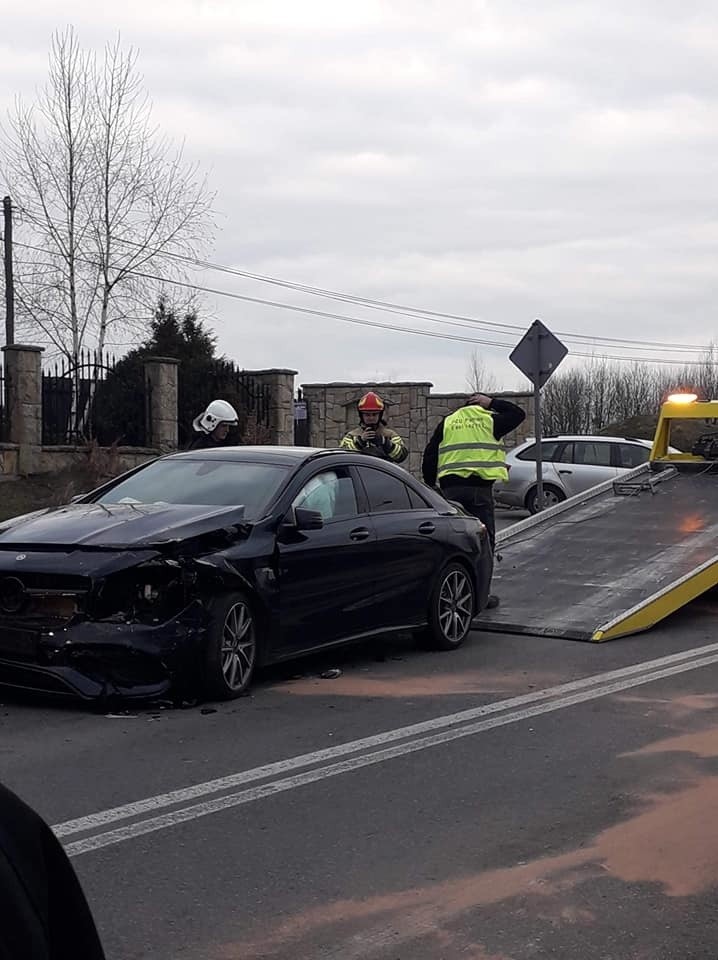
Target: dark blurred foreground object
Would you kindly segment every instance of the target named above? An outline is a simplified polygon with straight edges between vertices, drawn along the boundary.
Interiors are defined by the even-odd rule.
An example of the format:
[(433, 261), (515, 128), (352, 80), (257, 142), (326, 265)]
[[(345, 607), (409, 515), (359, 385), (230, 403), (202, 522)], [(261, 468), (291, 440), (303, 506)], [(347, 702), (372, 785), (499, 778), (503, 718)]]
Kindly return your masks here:
[(0, 784), (0, 960), (104, 960), (104, 954), (91, 913), (74, 870), (61, 845), (47, 824), (30, 808)]

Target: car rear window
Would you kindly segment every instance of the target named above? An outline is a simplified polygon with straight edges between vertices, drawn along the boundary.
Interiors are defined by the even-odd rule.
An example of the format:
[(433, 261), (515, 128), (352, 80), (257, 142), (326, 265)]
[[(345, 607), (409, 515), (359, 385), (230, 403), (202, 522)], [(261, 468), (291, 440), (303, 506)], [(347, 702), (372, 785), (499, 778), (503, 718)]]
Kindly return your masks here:
[(650, 454), (650, 448), (639, 444), (627, 443), (619, 443), (614, 446), (617, 448), (617, 466), (624, 468), (633, 468), (642, 465), (648, 461)]
[(180, 458), (154, 461), (133, 475), (121, 481), (98, 497), (95, 502), (110, 504), (124, 503), (147, 504), (159, 503), (210, 506), (244, 506), (248, 520), (259, 517), (274, 497), (291, 470), (289, 466), (243, 461), (206, 460)]

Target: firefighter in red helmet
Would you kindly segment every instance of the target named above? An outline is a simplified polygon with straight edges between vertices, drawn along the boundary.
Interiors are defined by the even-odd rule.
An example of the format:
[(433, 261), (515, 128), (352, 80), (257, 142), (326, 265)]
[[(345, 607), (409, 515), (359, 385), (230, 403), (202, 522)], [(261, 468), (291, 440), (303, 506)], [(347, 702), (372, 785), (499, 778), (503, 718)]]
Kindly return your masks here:
[(346, 434), (340, 444), (342, 448), (399, 463), (403, 462), (408, 456), (408, 449), (399, 435), (388, 427), (384, 419), (385, 403), (379, 395), (373, 392), (367, 392), (357, 403), (360, 425)]

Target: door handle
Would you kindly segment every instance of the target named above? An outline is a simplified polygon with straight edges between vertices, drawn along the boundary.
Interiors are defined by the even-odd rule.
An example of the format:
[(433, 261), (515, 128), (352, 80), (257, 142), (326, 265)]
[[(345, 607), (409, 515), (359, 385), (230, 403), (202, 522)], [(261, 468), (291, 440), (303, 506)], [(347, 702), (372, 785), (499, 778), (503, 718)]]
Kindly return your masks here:
[(569, 475), (573, 473), (573, 470), (563, 469), (558, 471), (561, 474)]
[(368, 539), (370, 535), (370, 531), (367, 528), (363, 527), (352, 530), (349, 536), (352, 541), (363, 541)]
[(418, 528), (419, 533), (427, 535), (431, 534), (435, 532), (435, 524), (430, 521), (427, 521), (420, 524)]

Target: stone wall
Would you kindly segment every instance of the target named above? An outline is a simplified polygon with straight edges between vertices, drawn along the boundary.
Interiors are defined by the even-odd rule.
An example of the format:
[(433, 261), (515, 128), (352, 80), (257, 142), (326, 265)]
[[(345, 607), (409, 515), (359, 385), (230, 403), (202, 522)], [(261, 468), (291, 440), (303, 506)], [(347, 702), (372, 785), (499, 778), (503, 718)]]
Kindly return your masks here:
[(355, 405), (360, 397), (370, 389), (380, 394), (386, 403), (386, 419), (388, 424), (401, 435), (409, 447), (410, 455), (404, 465), (413, 473), (420, 469), (422, 451), (426, 443), (426, 434), (429, 396), (431, 384), (427, 382), (407, 382), (347, 383), (337, 382), (326, 384), (308, 384), (302, 386), (303, 395), (307, 405), (311, 446), (328, 447), (338, 446), (345, 433), (359, 424)]
[[(42, 348), (31, 345), (15, 345), (3, 348), (8, 416), (8, 442), (0, 445), (0, 477), (8, 478), (36, 474), (50, 474), (84, 462), (90, 457), (98, 455), (99, 448), (90, 443), (76, 446), (43, 446), (42, 441)], [(130, 469), (150, 458), (177, 450), (178, 440), (178, 361), (172, 358), (152, 357), (145, 360), (145, 376), (150, 386), (146, 408), (148, 448), (116, 447), (105, 448), (105, 460), (109, 457), (117, 473)], [(270, 396), (269, 423), (254, 442), (282, 445), (293, 445), (293, 408), (295, 371), (280, 369), (249, 371), (259, 385), (267, 387)]]
[[(303, 398), (306, 402), (309, 421), (310, 446), (336, 447), (346, 432), (359, 424), (355, 405), (360, 397), (369, 390), (375, 390), (386, 402), (386, 422), (403, 437), (411, 452), (404, 466), (419, 477), (423, 451), (439, 420), (462, 405), (470, 395), (465, 393), (432, 394), (430, 382), (377, 382), (371, 383), (333, 382), (302, 385)], [(519, 429), (506, 438), (506, 447), (514, 446), (533, 434), (532, 394), (503, 392), (496, 394), (520, 405), (527, 411), (527, 418)]]
[(150, 459), (161, 455), (159, 450), (149, 448), (133, 447), (93, 448), (90, 444), (85, 448), (69, 445), (42, 447), (36, 461), (34, 474), (50, 474), (75, 467), (82, 467), (99, 452), (106, 462), (108, 473), (118, 475), (131, 469)]
[[(345, 433), (358, 424), (356, 402), (368, 389), (377, 391), (385, 400), (387, 422), (405, 439), (411, 455), (404, 465), (413, 473), (419, 476), (423, 451), (439, 419), (464, 404), (468, 393), (432, 393), (432, 384), (425, 381), (383, 382), (370, 383), (348, 382), (318, 383), (303, 385), (303, 398), (307, 406), (310, 446), (336, 447)], [(52, 473), (74, 464), (91, 455), (92, 445), (74, 447), (42, 446), (42, 349), (35, 346), (16, 345), (4, 348), (5, 371), (7, 387), (9, 442), (0, 445), (0, 476), (8, 477), (38, 473)], [(120, 471), (177, 448), (177, 360), (153, 356), (146, 361), (145, 374), (151, 385), (150, 399), (147, 405), (148, 429), (151, 447), (111, 449)], [(294, 393), (295, 371), (284, 369), (248, 371), (259, 384), (267, 387), (271, 397), (268, 426), (257, 442), (279, 445), (294, 445)], [(521, 427), (505, 439), (508, 448), (533, 434), (532, 394), (527, 393), (500, 393), (525, 408), (528, 415)]]
[(6, 444), (0, 444), (0, 477), (11, 477), (18, 474), (18, 462), (19, 446), (14, 444)]

